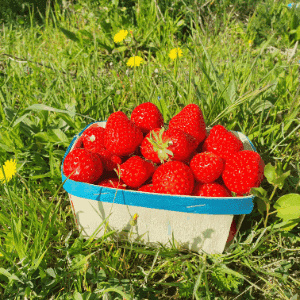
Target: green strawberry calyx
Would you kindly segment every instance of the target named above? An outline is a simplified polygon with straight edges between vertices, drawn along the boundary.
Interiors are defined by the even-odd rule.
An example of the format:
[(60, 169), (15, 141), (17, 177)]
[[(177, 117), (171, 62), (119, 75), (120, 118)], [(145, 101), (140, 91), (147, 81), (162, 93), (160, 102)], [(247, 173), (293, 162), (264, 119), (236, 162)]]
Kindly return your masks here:
[(150, 138), (149, 136), (148, 140), (151, 144), (153, 146), (153, 150), (157, 153), (158, 157), (162, 163), (169, 160), (170, 156), (174, 156), (173, 152), (167, 148), (173, 144), (171, 140), (164, 138), (163, 140), (163, 134), (165, 130), (165, 129), (163, 126), (162, 128), (159, 132), (159, 134), (152, 130), (150, 133)]

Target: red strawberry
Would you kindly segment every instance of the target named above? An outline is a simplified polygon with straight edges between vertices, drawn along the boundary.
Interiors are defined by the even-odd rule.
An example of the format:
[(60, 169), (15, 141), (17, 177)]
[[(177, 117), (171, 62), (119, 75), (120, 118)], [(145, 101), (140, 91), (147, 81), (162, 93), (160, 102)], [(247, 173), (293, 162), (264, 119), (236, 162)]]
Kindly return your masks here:
[(118, 189), (126, 189), (126, 186), (123, 181), (118, 179), (119, 178), (108, 178), (110, 179), (106, 179), (99, 182), (98, 185), (101, 186), (113, 188)]
[(150, 102), (146, 102), (139, 105), (134, 109), (131, 115), (131, 121), (135, 123), (136, 126), (140, 128), (142, 132), (147, 134), (148, 133), (152, 130), (156, 128), (160, 128), (163, 127), (164, 123), (163, 116), (156, 105)]
[(238, 152), (243, 150), (243, 144), (234, 134), (227, 130), (224, 126), (220, 125), (215, 125), (210, 131), (209, 135), (203, 144), (202, 150), (212, 152), (216, 154), (225, 160), (229, 158), (234, 154)]
[(202, 152), (204, 153), (199, 153), (195, 155), (192, 159), (190, 163), (190, 167), (196, 180), (202, 183), (211, 183), (215, 181), (216, 179), (220, 177), (224, 168), (224, 164), (222, 159), (217, 155), (213, 153), (209, 152)]
[(236, 227), (236, 223), (234, 219), (233, 220), (230, 228), (229, 237), (228, 235), (227, 243), (231, 241), (234, 237), (237, 231)]
[(126, 161), (122, 164), (120, 166), (119, 170), (117, 171), (121, 178), (125, 183), (127, 185), (130, 187), (135, 188), (140, 187), (154, 172), (154, 166), (149, 162), (148, 162), (137, 156), (132, 156)]
[(249, 193), (252, 187), (259, 187), (264, 177), (264, 169), (265, 165), (262, 159), (258, 153), (253, 151), (248, 150), (244, 150), (235, 154), (230, 158), (226, 161), (224, 169), (222, 176), (224, 182), (228, 189), (240, 195), (244, 194)]
[(94, 124), (93, 125), (83, 132), (82, 136), (83, 144), (85, 149), (96, 153), (100, 150), (104, 148), (104, 135), (105, 129), (99, 126), (93, 126)]
[[(184, 161), (188, 159), (197, 146), (197, 142), (195, 138), (189, 134), (181, 130), (177, 129), (169, 129), (165, 132), (163, 127), (157, 135), (157, 130), (150, 132), (150, 137), (146, 137), (147, 140), (141, 147), (142, 154), (148, 156), (149, 159), (154, 158), (157, 163), (157, 156), (162, 163), (168, 160)], [(142, 149), (144, 145), (145, 149)], [(157, 155), (154, 155), (156, 151)]]
[(199, 153), (195, 150), (196, 151), (193, 151), (187, 159), (182, 161), (183, 162), (189, 166), (190, 166), (190, 163), (194, 156), (198, 154)]
[(180, 129), (196, 138), (197, 144), (198, 144), (204, 140), (206, 136), (206, 127), (202, 112), (198, 105), (194, 104), (189, 104), (183, 108), (181, 112), (180, 112), (171, 119), (169, 123), (169, 128), (172, 129), (177, 128), (175, 129)]
[(93, 183), (99, 179), (103, 172), (103, 166), (100, 158), (98, 154), (90, 152), (84, 149), (77, 148), (70, 152), (68, 154), (65, 158), (63, 165), (63, 170), (64, 174), (68, 177), (73, 171), (75, 171), (70, 177), (71, 180), (89, 183)]
[(105, 130), (104, 141), (105, 148), (114, 154), (119, 156), (123, 156), (128, 155), (134, 152), (138, 146), (142, 143), (143, 135), (140, 129), (130, 120), (128, 118), (123, 112), (119, 111), (110, 115), (107, 121)]
[(219, 184), (215, 182), (211, 183), (198, 183), (195, 187), (193, 191), (193, 195), (196, 196), (215, 197), (232, 197), (231, 193), (230, 192), (226, 187)]
[(183, 161), (188, 159), (192, 153), (196, 149), (198, 144), (196, 138), (189, 134), (179, 129), (171, 128), (164, 133), (165, 137), (169, 139), (169, 145), (168, 150), (172, 152), (174, 154), (171, 158), (172, 160)]
[(150, 175), (149, 177), (150, 179), (158, 167), (154, 164), (153, 163), (152, 161), (145, 160), (147, 163), (147, 168)]
[(107, 149), (103, 148), (103, 149), (98, 150), (97, 154), (99, 155), (101, 159), (105, 170), (110, 171), (114, 170), (118, 165), (122, 164), (122, 159), (118, 156), (114, 154), (113, 154), (109, 151)]
[(139, 188), (138, 191), (144, 192), (155, 193), (155, 190), (153, 184), (146, 184), (148, 185), (144, 185)]
[(160, 165), (154, 173), (152, 179), (154, 188), (157, 193), (165, 194), (182, 195), (191, 195), (194, 185), (194, 177), (191, 170), (187, 165), (182, 162), (178, 161), (171, 161)]
[(152, 130), (145, 136), (145, 137), (143, 140), (141, 145), (140, 148), (142, 154), (146, 159), (150, 160), (155, 163), (160, 163), (160, 160), (156, 151), (154, 151), (153, 146), (150, 142), (149, 139), (153, 134), (153, 131), (157, 136), (162, 128), (157, 128)]

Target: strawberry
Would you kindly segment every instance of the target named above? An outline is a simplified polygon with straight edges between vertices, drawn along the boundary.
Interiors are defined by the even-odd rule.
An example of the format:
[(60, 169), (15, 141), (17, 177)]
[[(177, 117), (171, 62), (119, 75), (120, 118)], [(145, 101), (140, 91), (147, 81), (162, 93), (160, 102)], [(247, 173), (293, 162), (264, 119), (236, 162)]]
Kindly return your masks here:
[(84, 149), (77, 148), (67, 154), (64, 161), (63, 166), (63, 171), (66, 177), (72, 174), (69, 179), (76, 181), (84, 182), (89, 183), (93, 183), (99, 179), (103, 172), (103, 166), (100, 158), (98, 154), (90, 152)]
[(190, 166), (190, 163), (194, 156), (198, 154), (198, 153), (196, 150), (192, 152), (188, 158), (182, 161), (183, 162), (187, 165)]
[(107, 171), (111, 171), (115, 169), (119, 165), (122, 163), (122, 159), (118, 156), (112, 153), (106, 149), (105, 148), (101, 148), (103, 149), (98, 150), (97, 154), (99, 155), (101, 159), (105, 170)]
[(130, 120), (128, 118), (123, 112), (119, 111), (110, 115), (107, 121), (105, 131), (104, 138), (104, 142), (105, 148), (114, 154), (120, 156), (125, 156), (130, 154), (134, 152), (138, 146), (142, 143), (143, 135), (140, 129)]
[(192, 153), (196, 149), (198, 144), (196, 138), (188, 133), (185, 132), (179, 129), (173, 128), (169, 128), (164, 134), (164, 135), (169, 141), (169, 145), (168, 150), (172, 152), (174, 154), (171, 158), (172, 160), (183, 161), (188, 159)]
[(197, 145), (205, 139), (206, 135), (206, 127), (202, 112), (198, 105), (194, 104), (189, 104), (183, 108), (181, 112), (180, 112), (171, 119), (169, 123), (169, 128), (176, 129), (180, 129), (187, 133), (191, 135), (196, 138), (197, 144)]
[(158, 136), (161, 129), (162, 128), (155, 128), (148, 133), (143, 140), (141, 146), (140, 145), (141, 154), (147, 159), (155, 163), (160, 163), (160, 160), (158, 156), (158, 152), (153, 149), (153, 145), (149, 140), (153, 133), (157, 135)]
[(234, 154), (238, 152), (243, 150), (243, 144), (234, 134), (227, 130), (224, 126), (220, 125), (215, 125), (210, 131), (208, 136), (203, 145), (202, 150), (212, 152), (216, 154), (225, 160), (229, 158)]
[[(184, 161), (188, 159), (197, 146), (197, 142), (195, 138), (189, 134), (181, 130), (177, 129), (169, 129), (165, 132), (163, 127), (157, 135), (157, 129), (156, 129), (150, 133), (150, 137), (144, 137), (148, 140), (143, 144), (144, 141), (142, 142), (141, 151), (144, 156), (146, 155), (148, 159), (154, 159), (157, 163), (157, 156), (161, 163), (169, 160)], [(142, 148), (145, 147), (145, 149)]]
[(91, 151), (89, 152), (93, 152), (97, 153), (100, 150), (104, 148), (104, 135), (105, 129), (99, 126), (91, 126), (83, 132), (82, 137), (83, 144), (85, 149)]
[(215, 181), (216, 179), (220, 177), (224, 168), (224, 164), (222, 159), (217, 155), (211, 152), (203, 152), (195, 155), (192, 159), (190, 163), (190, 167), (196, 180), (202, 183), (211, 183)]
[(152, 130), (156, 128), (160, 128), (164, 126), (164, 121), (162, 113), (161, 113), (156, 105), (150, 102), (146, 102), (139, 105), (134, 109), (131, 115), (131, 121), (135, 123), (136, 126), (140, 128), (142, 132), (147, 134), (148, 133)]
[(236, 223), (234, 219), (233, 220), (230, 228), (229, 237), (228, 235), (227, 243), (231, 241), (234, 237), (237, 231), (236, 227)]
[(194, 185), (194, 177), (191, 170), (187, 165), (182, 162), (178, 161), (171, 161), (160, 165), (154, 173), (152, 179), (154, 188), (157, 193), (165, 194), (182, 195), (191, 195)]
[(198, 183), (195, 187), (192, 194), (195, 196), (215, 197), (232, 197), (231, 193), (226, 187), (219, 184), (215, 182), (211, 183)]
[(155, 193), (155, 190), (153, 184), (146, 184), (148, 185), (144, 185), (139, 188), (138, 191), (144, 192)]
[(222, 174), (222, 178), (225, 184), (230, 191), (234, 192), (240, 196), (244, 194), (250, 193), (251, 187), (259, 187), (264, 177), (264, 169), (265, 165), (262, 159), (258, 153), (253, 151), (248, 150), (244, 150), (235, 154), (230, 158), (226, 160), (224, 170)]
[(138, 156), (133, 156), (123, 163), (123, 165), (122, 163), (117, 171), (124, 183), (130, 187), (135, 188), (140, 187), (154, 172), (154, 167), (151, 163), (144, 160)]
[(119, 178), (108, 178), (110, 179), (106, 179), (101, 181), (96, 185), (107, 187), (118, 189), (126, 189), (126, 186), (123, 181), (118, 179)]

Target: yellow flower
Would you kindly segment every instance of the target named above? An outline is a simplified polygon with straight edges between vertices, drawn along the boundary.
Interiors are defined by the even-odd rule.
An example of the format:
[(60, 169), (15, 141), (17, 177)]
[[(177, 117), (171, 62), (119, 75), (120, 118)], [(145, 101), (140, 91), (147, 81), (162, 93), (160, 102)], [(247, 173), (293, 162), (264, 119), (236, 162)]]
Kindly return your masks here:
[(126, 37), (128, 33), (128, 31), (126, 30), (121, 30), (116, 34), (115, 34), (114, 38), (114, 42), (117, 43), (118, 43), (124, 40)]
[(182, 51), (180, 48), (175, 48), (171, 50), (169, 54), (169, 57), (173, 60), (174, 60), (178, 57), (181, 57), (183, 52)]
[(134, 56), (130, 58), (127, 63), (127, 66), (133, 67), (135, 66), (139, 66), (143, 61), (144, 60), (140, 57), (138, 56)]
[(131, 221), (130, 220), (130, 225), (133, 226), (135, 226), (137, 223), (137, 219), (139, 216), (137, 213), (135, 214), (134, 215)]
[(253, 45), (253, 40), (249, 40), (248, 43), (250, 47)]
[[(0, 168), (0, 182), (1, 180), (3, 184), (5, 182), (5, 178), (6, 177), (7, 182), (10, 181), (15, 174), (16, 172), (16, 160), (11, 159), (10, 161), (6, 161), (4, 165), (3, 166), (4, 172), (5, 173), (3, 174), (2, 168)], [(5, 174), (5, 176), (4, 178), (4, 175)]]

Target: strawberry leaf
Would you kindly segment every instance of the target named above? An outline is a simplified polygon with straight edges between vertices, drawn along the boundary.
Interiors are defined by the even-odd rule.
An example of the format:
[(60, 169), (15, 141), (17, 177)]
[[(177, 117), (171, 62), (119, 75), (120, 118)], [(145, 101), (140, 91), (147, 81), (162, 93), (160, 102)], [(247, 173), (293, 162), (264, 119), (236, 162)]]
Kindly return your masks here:
[(278, 166), (276, 167), (272, 166), (269, 162), (269, 164), (265, 166), (264, 170), (264, 174), (267, 179), (269, 183), (275, 186), (278, 186), (279, 189), (282, 189), (284, 185), (285, 180), (289, 175), (290, 177), (290, 171), (283, 173), (282, 168), (281, 170)]
[(274, 205), (274, 207), (277, 211), (277, 216), (285, 221), (291, 220), (295, 219), (300, 218), (300, 195), (296, 194), (288, 194), (279, 198)]
[(272, 163), (268, 163), (265, 167), (264, 170), (264, 174), (270, 184), (272, 184), (273, 180), (276, 178), (276, 174), (275, 167), (270, 164)]
[(273, 184), (278, 186), (279, 189), (282, 189), (284, 185), (285, 180), (289, 175), (290, 177), (290, 170), (287, 172), (282, 174), (282, 172), (280, 169), (279, 174), (280, 174), (278, 177), (278, 173), (276, 178), (273, 182)]
[(251, 195), (252, 193), (255, 197), (256, 196), (266, 202), (268, 202), (269, 201), (267, 193), (267, 191), (261, 187), (257, 187), (259, 188), (251, 188)]
[(266, 208), (270, 209), (270, 204), (265, 202), (261, 199), (258, 199), (257, 202), (257, 206), (259, 213), (263, 216), (264, 216), (264, 212), (268, 209)]

